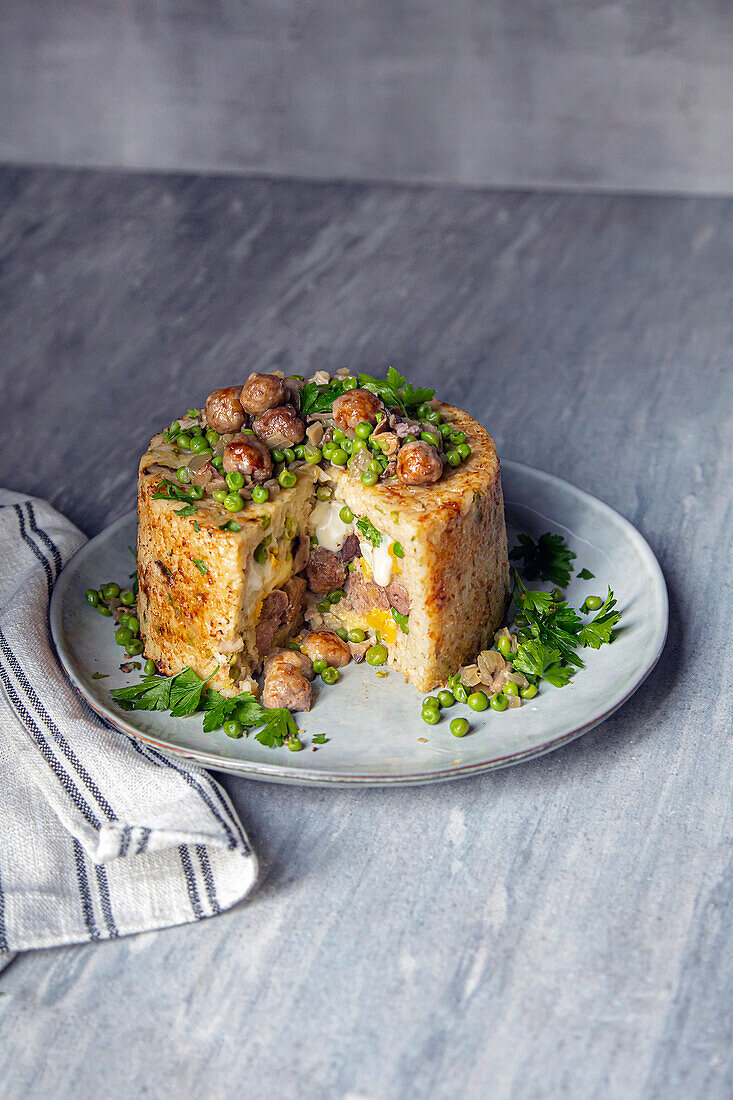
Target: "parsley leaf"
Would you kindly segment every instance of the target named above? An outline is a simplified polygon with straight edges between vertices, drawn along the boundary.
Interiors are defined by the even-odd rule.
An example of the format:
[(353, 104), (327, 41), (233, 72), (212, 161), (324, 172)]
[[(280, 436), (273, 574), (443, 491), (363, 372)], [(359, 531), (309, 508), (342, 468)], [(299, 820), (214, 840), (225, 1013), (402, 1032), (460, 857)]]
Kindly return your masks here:
[(111, 695), (123, 710), (168, 710), (170, 706), (172, 678), (155, 675), (144, 677), (139, 684), (112, 690)]
[(583, 568), (577, 575), (578, 579), (587, 580), (591, 579), (595, 579), (595, 575), (586, 568)]
[(207, 571), (207, 566), (204, 562), (199, 559), (193, 559), (193, 563), (202, 575), (206, 575), (208, 570)]
[(215, 674), (219, 667), (218, 664), (209, 676), (204, 681), (192, 670), (187, 667), (171, 679), (170, 706), (172, 717), (185, 717), (194, 713), (199, 707), (202, 691), (205, 685)]
[(185, 505), (183, 508), (175, 510), (175, 514), (182, 516), (189, 516), (195, 513), (197, 509), (195, 504), (191, 503), (192, 504)]
[(287, 708), (274, 708), (263, 710), (262, 729), (254, 736), (256, 740), (268, 748), (281, 747), (288, 736), (297, 736), (298, 729), (291, 713)]
[(312, 739), (312, 744), (323, 744), (327, 743), (330, 739), (321, 733), (313, 736)]
[(359, 385), (380, 397), (388, 407), (396, 406), (408, 413), (424, 402), (433, 400), (436, 390), (427, 388), (414, 388), (411, 383), (406, 385), (406, 379), (393, 367), (389, 367), (386, 379), (378, 379), (363, 373), (359, 374)]
[(617, 602), (612, 591), (609, 586), (607, 598), (595, 617), (588, 623), (581, 627), (578, 637), (583, 646), (595, 649), (599, 649), (601, 645), (610, 643), (613, 639), (613, 631), (620, 618), (620, 613), (613, 610)]
[(228, 719), (235, 717), (246, 726), (258, 725), (263, 709), (257, 702), (251, 693), (246, 692), (234, 697), (224, 697), (217, 691), (210, 689), (203, 694), (199, 708), (205, 711), (203, 722), (203, 732), (212, 732), (221, 728)]
[(335, 399), (345, 392), (344, 379), (336, 379), (323, 386), (313, 382), (308, 382), (301, 388), (299, 398), (300, 410), (303, 415), (307, 415), (315, 413), (327, 413), (331, 411)]
[(529, 582), (538, 579), (551, 582), (561, 588), (565, 588), (569, 584), (572, 564), (576, 556), (567, 546), (561, 535), (546, 532), (535, 542), (526, 532), (519, 535), (519, 545), (512, 550), (509, 555), (510, 560), (523, 562), (520, 568), (523, 575)]
[(381, 544), (383, 539), (382, 535), (371, 522), (368, 518), (364, 517), (356, 520), (356, 527), (371, 544), (374, 548), (378, 548)]
[(557, 687), (566, 686), (570, 681), (573, 669), (561, 663), (561, 653), (557, 648), (536, 640), (521, 644), (516, 655), (512, 660), (513, 667), (522, 673), (542, 678)]
[(572, 607), (566, 601), (554, 601), (550, 593), (527, 590), (515, 572), (514, 599), (518, 609), (516, 618), (517, 624), (525, 627), (534, 639), (557, 649), (563, 662), (582, 668), (585, 664), (575, 651), (578, 645), (578, 634), (582, 626), (582, 621)]

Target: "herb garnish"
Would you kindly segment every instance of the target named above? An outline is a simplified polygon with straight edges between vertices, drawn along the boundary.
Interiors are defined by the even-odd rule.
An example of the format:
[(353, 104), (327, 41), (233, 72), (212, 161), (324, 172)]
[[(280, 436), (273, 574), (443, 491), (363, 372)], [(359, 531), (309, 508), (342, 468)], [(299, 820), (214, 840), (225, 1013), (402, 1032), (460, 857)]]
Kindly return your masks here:
[(330, 739), (321, 733), (313, 736), (311, 740), (313, 744), (323, 744), (327, 743)]
[(595, 579), (595, 575), (586, 568), (583, 568), (577, 575), (578, 579), (584, 580)]
[(368, 518), (364, 517), (356, 520), (356, 527), (371, 544), (374, 548), (378, 548), (382, 542), (383, 536)]
[(538, 579), (551, 582), (561, 588), (565, 588), (569, 584), (573, 560), (577, 557), (568, 547), (561, 535), (545, 532), (535, 543), (530, 535), (523, 533), (519, 535), (519, 545), (512, 550), (509, 555), (510, 560), (523, 562), (520, 568), (523, 576), (530, 581)]
[(406, 384), (406, 379), (394, 367), (390, 367), (385, 380), (377, 379), (369, 375), (360, 373), (358, 377), (360, 387), (368, 390), (380, 397), (388, 407), (399, 407), (407, 415), (421, 404), (431, 401), (435, 396), (436, 390), (424, 387), (416, 388), (410, 383)]
[(617, 603), (613, 594), (609, 586), (607, 598), (595, 617), (580, 629), (579, 638), (582, 644), (586, 647), (597, 649), (603, 644), (607, 644), (613, 641), (614, 629), (620, 618), (620, 613), (613, 610)]
[(187, 504), (183, 508), (175, 510), (175, 514), (182, 516), (189, 516), (195, 513), (197, 509), (195, 504)]
[(301, 388), (299, 396), (300, 412), (304, 415), (310, 415), (316, 413), (327, 413), (332, 410), (333, 402), (346, 391), (343, 379), (335, 379), (323, 386), (315, 382), (308, 382)]
[(208, 570), (207, 566), (204, 562), (199, 559), (193, 558), (193, 563), (202, 575), (206, 575)]

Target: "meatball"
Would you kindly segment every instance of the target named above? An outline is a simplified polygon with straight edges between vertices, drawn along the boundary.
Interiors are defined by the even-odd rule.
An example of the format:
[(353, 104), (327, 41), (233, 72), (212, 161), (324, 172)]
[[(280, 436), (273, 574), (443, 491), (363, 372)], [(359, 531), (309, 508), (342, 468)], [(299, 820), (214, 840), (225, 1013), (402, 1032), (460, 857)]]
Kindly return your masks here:
[(403, 484), (413, 486), (437, 482), (442, 475), (443, 467), (441, 457), (437, 449), (424, 441), (413, 441), (403, 445), (398, 452), (397, 459), (397, 473)]
[(306, 654), (295, 650), (283, 649), (277, 651), (267, 658), (264, 667), (264, 672), (266, 677), (286, 666), (294, 668), (302, 674), (310, 682), (314, 676), (311, 658)]
[(318, 630), (309, 633), (301, 644), (302, 651), (308, 655), (312, 661), (320, 659), (325, 660), (333, 667), (340, 668), (348, 664), (351, 659), (351, 652), (348, 644), (332, 631)]
[(223, 456), (223, 468), (226, 473), (237, 471), (260, 482), (267, 480), (272, 474), (272, 460), (268, 447), (254, 435), (245, 435), (231, 440), (225, 449)]
[(252, 373), (241, 388), (239, 399), (245, 412), (253, 415), (262, 413), (270, 409), (283, 404), (286, 399), (286, 392), (281, 380), (274, 375), (266, 374)]
[(303, 673), (291, 665), (283, 664), (271, 670), (265, 677), (261, 700), (265, 708), (276, 708), (285, 707), (292, 711), (308, 711), (311, 706), (311, 684)]
[(361, 422), (376, 424), (385, 410), (382, 401), (368, 390), (357, 388), (344, 393), (333, 402), (333, 417), (338, 426), (343, 430), (349, 428), (353, 429)]
[(205, 415), (208, 427), (220, 433), (227, 433), (239, 430), (245, 422), (244, 410), (239, 399), (240, 387), (236, 386), (231, 386), (226, 388), (214, 390), (207, 398), (205, 405)]
[(288, 403), (278, 407), (269, 409), (255, 418), (252, 424), (253, 429), (259, 437), (267, 442), (270, 447), (277, 448), (285, 448), (301, 442), (305, 436), (305, 424), (294, 407)]
[(317, 546), (311, 551), (305, 571), (308, 587), (313, 592), (317, 594), (325, 594), (340, 588), (345, 582), (347, 575), (347, 567), (337, 554), (323, 547)]

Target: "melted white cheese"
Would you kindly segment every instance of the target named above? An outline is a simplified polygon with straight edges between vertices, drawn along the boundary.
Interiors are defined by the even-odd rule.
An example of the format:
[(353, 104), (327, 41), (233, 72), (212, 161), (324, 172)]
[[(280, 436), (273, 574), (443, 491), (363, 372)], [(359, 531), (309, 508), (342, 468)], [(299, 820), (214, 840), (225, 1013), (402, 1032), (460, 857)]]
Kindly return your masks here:
[(318, 544), (333, 552), (338, 551), (349, 534), (356, 533), (360, 541), (361, 553), (371, 570), (374, 581), (381, 586), (387, 586), (392, 580), (392, 558), (388, 551), (389, 541), (383, 533), (379, 548), (374, 548), (355, 526), (355, 521), (348, 524), (344, 523), (339, 514), (345, 502), (334, 499), (330, 501), (320, 502), (313, 509), (310, 520), (313, 534), (318, 538)]

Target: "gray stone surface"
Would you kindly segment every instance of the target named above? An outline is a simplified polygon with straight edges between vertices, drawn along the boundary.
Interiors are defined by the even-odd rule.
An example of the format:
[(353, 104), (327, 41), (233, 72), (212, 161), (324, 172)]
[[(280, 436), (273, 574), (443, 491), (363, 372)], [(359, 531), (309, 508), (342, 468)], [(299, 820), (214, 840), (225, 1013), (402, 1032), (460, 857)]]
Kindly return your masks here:
[(136, 458), (153, 431), (183, 406), (256, 367), (403, 367), (486, 422), (503, 455), (555, 472), (607, 500), (639, 527), (659, 556), (671, 590), (671, 633), (662, 661), (645, 686), (611, 720), (562, 751), (509, 771), (439, 787), (382, 791), (318, 791), (225, 780), (264, 863), (262, 883), (247, 905), (200, 925), (115, 942), (23, 955), (0, 978), (0, 1094), (4, 1098), (161, 1096), (343, 1098), (723, 1098), (733, 1091), (731, 1039), (733, 976), (730, 706), (731, 362), (733, 355), (733, 202), (486, 193), (7, 169), (0, 174), (0, 359), (3, 407), (0, 483), (47, 496), (91, 535), (133, 504)]
[(492, 0), (392, 0), (388, 3), (345, 3), (341, 0), (221, 0), (138, 0), (134, 4), (108, 0), (3, 0), (0, 42), (0, 160), (15, 162), (241, 171), (304, 177), (458, 182), (478, 185), (543, 186), (730, 193), (733, 189), (733, 7), (724, 0)]

